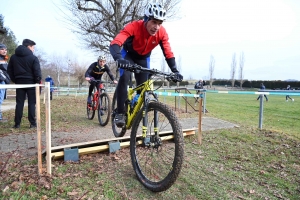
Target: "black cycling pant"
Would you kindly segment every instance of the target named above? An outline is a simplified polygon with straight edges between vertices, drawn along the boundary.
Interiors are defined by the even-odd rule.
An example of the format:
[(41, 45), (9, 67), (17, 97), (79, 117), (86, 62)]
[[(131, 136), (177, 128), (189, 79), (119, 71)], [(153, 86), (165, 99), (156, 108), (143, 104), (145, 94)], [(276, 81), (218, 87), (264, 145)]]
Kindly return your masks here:
[(293, 99), (288, 95), (286, 95), (286, 100), (290, 99), (291, 100)]
[(89, 90), (88, 95), (89, 96), (91, 96), (95, 86), (96, 86), (97, 90), (99, 90), (100, 82), (90, 82)]
[[(127, 98), (127, 89), (131, 74), (132, 74), (130, 71), (128, 71), (120, 69), (120, 78), (116, 89), (117, 97), (117, 112), (120, 113), (125, 113), (125, 109), (124, 105)], [(128, 54), (124, 56), (124, 59), (128, 60), (132, 64), (137, 64), (145, 68), (148, 68), (150, 60), (149, 58), (141, 59), (135, 59), (131, 57)], [(135, 76), (136, 84), (137, 86), (143, 83), (148, 80), (149, 76), (149, 73), (145, 72), (139, 72), (141, 73), (136, 73), (134, 74)]]
[(27, 94), (28, 100), (28, 119), (31, 125), (36, 125), (35, 113), (36, 109), (36, 96), (35, 89), (34, 87), (32, 88), (20, 88), (16, 89), (16, 99), (15, 118), (15, 125), (19, 125), (21, 124), (21, 120), (23, 115), (24, 104)]

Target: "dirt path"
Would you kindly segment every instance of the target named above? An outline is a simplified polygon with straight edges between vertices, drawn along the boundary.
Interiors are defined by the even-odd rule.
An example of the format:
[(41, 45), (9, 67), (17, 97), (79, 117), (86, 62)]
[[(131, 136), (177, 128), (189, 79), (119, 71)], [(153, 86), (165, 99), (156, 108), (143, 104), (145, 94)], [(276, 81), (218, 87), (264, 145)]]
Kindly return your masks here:
[[(98, 127), (90, 129), (88, 133), (76, 132), (52, 132), (52, 146), (58, 146), (71, 144), (85, 142), (114, 138), (114, 137), (110, 123), (105, 127)], [(31, 133), (21, 134), (10, 134), (0, 138), (0, 153), (7, 153), (16, 150), (19, 154), (26, 155), (30, 156), (37, 155), (37, 136), (36, 132)], [(202, 124), (202, 131), (206, 131), (218, 129), (231, 128), (237, 127), (237, 125), (226, 121), (210, 117), (203, 117)], [(180, 121), (183, 129), (188, 129), (193, 128), (198, 129), (198, 118), (185, 118)], [(42, 145), (44, 149), (46, 144), (45, 137), (45, 133), (43, 130), (42, 135)], [(125, 136), (130, 136), (130, 130), (128, 130)]]
[[(3, 104), (2, 102), (2, 108), (1, 106), (2, 110), (2, 111), (6, 111), (11, 109), (15, 109), (16, 104), (15, 100), (4, 100)], [(24, 106), (28, 106), (28, 104), (26, 100)]]

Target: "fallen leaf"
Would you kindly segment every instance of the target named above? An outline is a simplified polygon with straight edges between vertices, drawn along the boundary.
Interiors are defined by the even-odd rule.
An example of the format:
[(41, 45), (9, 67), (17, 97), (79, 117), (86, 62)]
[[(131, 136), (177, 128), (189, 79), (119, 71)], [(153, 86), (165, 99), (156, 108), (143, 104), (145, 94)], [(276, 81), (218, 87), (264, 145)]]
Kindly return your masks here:
[(255, 190), (249, 190), (250, 195), (251, 194), (254, 194), (255, 192)]
[(74, 196), (78, 194), (78, 192), (68, 192), (67, 194), (70, 196)]
[(11, 187), (16, 188), (18, 188), (20, 184), (20, 182), (16, 181), (14, 181), (11, 185)]
[(9, 186), (6, 186), (3, 191), (3, 193), (7, 191), (9, 188)]

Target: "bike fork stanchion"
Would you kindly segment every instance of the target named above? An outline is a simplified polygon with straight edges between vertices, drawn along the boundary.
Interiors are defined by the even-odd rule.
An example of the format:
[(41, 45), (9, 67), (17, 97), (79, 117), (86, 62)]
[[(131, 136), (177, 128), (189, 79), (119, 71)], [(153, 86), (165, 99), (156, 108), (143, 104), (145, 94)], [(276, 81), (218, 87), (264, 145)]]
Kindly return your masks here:
[(260, 96), (260, 102), (259, 117), (259, 126), (260, 130), (262, 130), (263, 116), (263, 102), (264, 98), (263, 100), (264, 97), (262, 93)]
[[(148, 121), (147, 108), (146, 105), (143, 111), (145, 113), (143, 117), (143, 123), (142, 132), (142, 136), (144, 144), (145, 145), (149, 144), (150, 142), (150, 137), (147, 137), (147, 133), (148, 129), (147, 131), (148, 125), (147, 127), (148, 123), (147, 125)], [(156, 124), (158, 123), (156, 122), (158, 121), (154, 120), (154, 127), (155, 125)], [(155, 109), (154, 112), (156, 112)], [(145, 104), (145, 101), (144, 102)]]

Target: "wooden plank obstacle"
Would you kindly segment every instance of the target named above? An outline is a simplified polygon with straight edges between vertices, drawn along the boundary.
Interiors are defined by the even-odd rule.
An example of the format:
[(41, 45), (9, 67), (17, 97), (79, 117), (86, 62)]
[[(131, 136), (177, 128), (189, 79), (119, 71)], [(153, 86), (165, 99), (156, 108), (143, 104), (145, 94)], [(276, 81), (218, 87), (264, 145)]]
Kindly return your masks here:
[[(109, 143), (114, 142), (120, 142), (120, 146), (121, 148), (125, 148), (130, 146), (130, 136), (124, 136), (126, 137), (114, 138), (107, 139), (101, 140), (97, 140), (88, 142), (76, 143), (72, 144), (53, 147), (51, 149), (51, 156), (50, 154), (51, 159), (55, 160), (60, 159), (64, 157), (64, 150), (67, 149), (76, 147), (78, 150), (79, 155), (83, 155), (88, 154), (101, 152), (108, 151), (109, 149)], [(161, 132), (160, 135), (162, 140), (168, 140), (173, 139), (173, 136), (171, 131), (167, 131), (169, 132)], [(184, 129), (183, 132), (183, 136), (186, 136), (195, 135), (195, 133), (196, 129)], [(48, 153), (44, 150), (43, 154), (44, 156)], [(140, 145), (142, 143), (141, 139), (140, 141)]]

